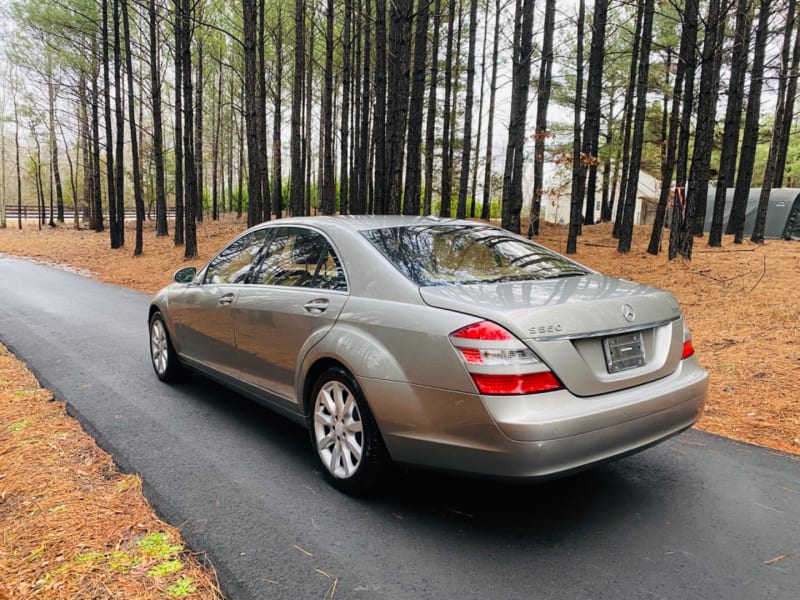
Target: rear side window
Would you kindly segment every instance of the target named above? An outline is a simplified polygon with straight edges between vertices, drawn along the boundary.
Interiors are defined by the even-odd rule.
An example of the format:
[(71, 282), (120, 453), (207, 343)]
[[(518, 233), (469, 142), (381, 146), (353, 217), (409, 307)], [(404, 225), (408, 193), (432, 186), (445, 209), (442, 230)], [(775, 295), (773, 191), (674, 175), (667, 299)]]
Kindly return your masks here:
[(343, 291), (347, 289), (345, 276), (339, 260), (326, 238), (318, 232), (310, 229), (294, 227), (284, 227), (278, 229), (268, 244), (263, 259), (254, 272), (251, 282), (255, 284), (338, 290)]
[(442, 225), (387, 228), (364, 231), (363, 235), (402, 273), (417, 284), (423, 286), (534, 280), (586, 275), (588, 271), (577, 264), (537, 244), (520, 239), (498, 228), (479, 225)]

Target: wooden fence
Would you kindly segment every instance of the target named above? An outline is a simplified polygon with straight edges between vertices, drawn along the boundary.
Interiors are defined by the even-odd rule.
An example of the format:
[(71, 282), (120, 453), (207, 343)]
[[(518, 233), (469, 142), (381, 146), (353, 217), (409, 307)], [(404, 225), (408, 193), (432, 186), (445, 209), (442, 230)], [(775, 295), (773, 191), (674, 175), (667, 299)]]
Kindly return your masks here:
[[(6, 221), (17, 221), (20, 214), (23, 220), (30, 220), (37, 221), (40, 217), (40, 211), (38, 206), (34, 205), (24, 205), (20, 207), (15, 204), (6, 204)], [(71, 205), (64, 205), (64, 218), (65, 222), (71, 222), (74, 217), (74, 207)], [(125, 207), (125, 220), (135, 220), (136, 216), (135, 208), (131, 207)], [(175, 212), (174, 207), (167, 210), (167, 217), (174, 220)], [(150, 211), (149, 217), (146, 209), (144, 217), (154, 219), (155, 217), (155, 210)], [(50, 215), (49, 206), (45, 211), (45, 219), (49, 223)], [(88, 216), (81, 210), (81, 217), (85, 219)], [(57, 213), (53, 211), (53, 220), (56, 220)]]

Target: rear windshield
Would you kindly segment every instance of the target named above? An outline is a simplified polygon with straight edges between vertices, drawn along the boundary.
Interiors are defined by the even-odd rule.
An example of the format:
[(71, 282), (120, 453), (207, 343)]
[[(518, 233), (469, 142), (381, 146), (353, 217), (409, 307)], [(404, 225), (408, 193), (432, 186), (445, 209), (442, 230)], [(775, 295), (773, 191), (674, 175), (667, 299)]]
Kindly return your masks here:
[(536, 244), (518, 238), (498, 228), (479, 225), (440, 225), (386, 228), (361, 232), (400, 272), (413, 281), (422, 286), (501, 282), (535, 280), (587, 275), (587, 270), (563, 257)]

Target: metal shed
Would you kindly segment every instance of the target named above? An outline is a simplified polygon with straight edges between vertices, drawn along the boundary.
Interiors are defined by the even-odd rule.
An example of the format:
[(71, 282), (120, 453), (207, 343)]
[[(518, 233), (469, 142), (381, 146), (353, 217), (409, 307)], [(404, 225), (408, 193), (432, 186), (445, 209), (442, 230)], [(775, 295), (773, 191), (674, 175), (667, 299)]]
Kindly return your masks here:
[[(767, 212), (764, 238), (794, 240), (800, 241), (800, 188), (776, 188), (771, 191)], [(755, 222), (761, 192), (761, 188), (750, 188), (745, 218), (744, 235), (751, 235)], [(709, 188), (704, 229), (707, 233), (710, 229), (713, 217), (714, 201), (717, 189)], [(727, 188), (723, 227), (727, 228), (733, 202), (734, 188)]]

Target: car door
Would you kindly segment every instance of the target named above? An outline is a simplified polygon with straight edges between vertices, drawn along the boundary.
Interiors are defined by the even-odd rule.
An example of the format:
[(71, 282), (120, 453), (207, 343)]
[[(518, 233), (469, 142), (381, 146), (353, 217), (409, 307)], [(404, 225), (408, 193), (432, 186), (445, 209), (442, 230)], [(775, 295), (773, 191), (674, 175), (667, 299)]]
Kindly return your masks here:
[(282, 398), (290, 408), (297, 409), (295, 378), (299, 358), (331, 329), (348, 297), (346, 277), (338, 256), (328, 239), (320, 231), (303, 227), (279, 227), (268, 244), (262, 259), (251, 276), (251, 285), (238, 297), (234, 310), (238, 366), (243, 380)]
[(246, 286), (245, 281), (256, 257), (263, 248), (268, 229), (261, 229), (244, 234), (225, 248), (209, 263), (200, 282), (191, 284), (171, 303), (170, 310), (177, 336), (180, 355), (223, 374), (235, 375), (237, 369), (235, 363), (235, 339), (232, 310), (237, 297)]

